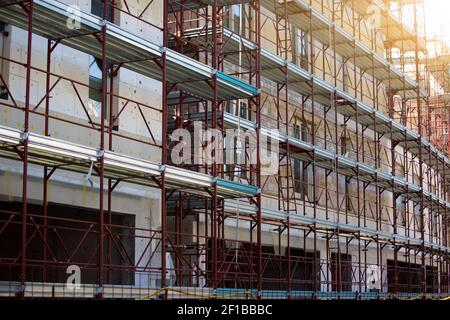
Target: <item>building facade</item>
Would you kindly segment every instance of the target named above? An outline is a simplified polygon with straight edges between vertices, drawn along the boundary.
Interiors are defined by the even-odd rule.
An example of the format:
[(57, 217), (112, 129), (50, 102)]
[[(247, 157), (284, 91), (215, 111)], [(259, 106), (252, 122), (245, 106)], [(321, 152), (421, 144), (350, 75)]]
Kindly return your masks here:
[(131, 298), (150, 299), (200, 297), (307, 299), (369, 299), (393, 297), (440, 297), (449, 295), (449, 242), (448, 227), (450, 162), (447, 143), (438, 142), (448, 119), (434, 115), (433, 69), (427, 61), (426, 42), (422, 34), (422, 1), (272, 0), (166, 0), (162, 1), (40, 0), (27, 1), (5, 0), (0, 1), (1, 94), (0, 99), (0, 294), (5, 296)]

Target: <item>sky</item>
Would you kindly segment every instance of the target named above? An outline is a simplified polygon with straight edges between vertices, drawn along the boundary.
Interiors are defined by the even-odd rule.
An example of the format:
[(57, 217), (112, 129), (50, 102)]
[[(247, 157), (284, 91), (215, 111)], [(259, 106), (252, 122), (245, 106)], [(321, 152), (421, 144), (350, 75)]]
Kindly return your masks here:
[(426, 25), (427, 33), (428, 37), (433, 37), (437, 36), (441, 38), (445, 38), (449, 46), (450, 44), (450, 0), (424, 0), (425, 8)]

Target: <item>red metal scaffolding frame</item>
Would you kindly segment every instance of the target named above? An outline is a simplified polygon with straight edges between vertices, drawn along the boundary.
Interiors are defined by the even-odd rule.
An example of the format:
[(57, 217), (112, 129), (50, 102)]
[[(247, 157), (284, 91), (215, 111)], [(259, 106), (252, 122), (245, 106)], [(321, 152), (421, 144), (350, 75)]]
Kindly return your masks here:
[[(16, 225), (21, 228), (21, 250), (17, 257), (1, 259), (3, 264), (20, 270), (18, 297), (25, 297), (25, 286), (32, 268), (42, 269), (45, 283), (47, 270), (61, 268), (76, 263), (97, 274), (94, 297), (106, 298), (105, 292), (116, 272), (154, 274), (160, 279), (160, 287), (142, 291), (141, 297), (171, 298), (166, 273), (175, 272), (178, 287), (187, 287), (171, 297), (184, 297), (202, 292), (200, 277), (206, 278), (205, 288), (216, 290), (225, 288), (238, 295), (247, 290), (244, 296), (320, 299), (322, 290), (333, 293), (332, 298), (361, 298), (360, 294), (368, 291), (368, 248), (374, 246), (383, 290), (400, 297), (402, 292), (447, 295), (449, 290), (449, 253), (428, 245), (437, 239), (444, 247), (448, 247), (447, 207), (443, 212), (423, 191), (435, 189), (438, 196), (448, 201), (448, 180), (445, 161), (439, 160), (434, 169), (424, 164), (434, 162), (431, 148), (423, 146), (422, 139), (432, 140), (429, 99), (422, 94), (421, 47), (418, 17), (414, 18), (414, 76), (416, 83), (412, 97), (392, 89), (390, 65), (386, 66), (389, 77), (386, 81), (376, 80), (375, 55), (371, 56), (371, 67), (366, 70), (357, 67), (357, 42), (363, 38), (361, 23), (363, 16), (356, 13), (355, 0), (344, 2), (351, 7), (353, 57), (349, 58), (338, 57), (337, 28), (344, 26), (346, 12), (342, 3), (327, 8), (324, 0), (308, 2), (309, 29), (304, 31), (308, 40), (307, 71), (313, 76), (307, 83), (310, 94), (292, 99), (288, 63), (280, 68), (286, 79), (277, 83), (275, 95), (262, 82), (261, 51), (264, 45), (262, 29), (271, 22), (276, 29), (275, 54), (287, 61), (293, 60), (293, 36), (288, 2), (274, 1), (275, 14), (269, 17), (262, 13), (260, 0), (243, 1), (246, 36), (240, 35), (242, 43), (240, 54), (248, 60), (239, 72), (228, 72), (224, 33), (227, 8), (216, 3), (191, 7), (192, 1), (163, 1), (162, 47), (174, 49), (219, 71), (229, 73), (262, 90), (262, 94), (248, 99), (249, 119), (256, 124), (257, 150), (260, 150), (260, 132), (267, 121), (290, 137), (294, 135), (296, 117), (306, 122), (306, 142), (332, 152), (335, 158), (330, 167), (321, 166), (316, 150), (304, 150), (288, 141), (281, 145), (279, 173), (276, 177), (262, 178), (260, 152), (256, 165), (241, 165), (247, 183), (261, 188), (261, 193), (245, 202), (255, 207), (254, 214), (239, 218), (248, 223), (249, 241), (229, 239), (225, 231), (225, 220), (240, 219), (225, 210), (225, 200), (218, 196), (217, 181), (207, 197), (172, 188), (166, 184), (165, 172), (159, 179), (151, 178), (161, 191), (161, 230), (154, 230), (113, 224), (112, 193), (121, 181), (105, 177), (104, 158), (100, 157), (93, 169), (98, 177), (100, 189), (107, 188), (107, 198), (99, 197), (98, 222), (76, 220), (48, 216), (48, 182), (59, 166), (44, 165), (42, 214), (28, 210), (28, 138), (23, 139), (22, 150), (16, 150), (23, 163), (22, 204), (20, 212), (2, 210), (1, 234), (9, 226)], [(208, 101), (192, 95), (169, 82), (166, 50), (157, 64), (161, 67), (162, 105), (158, 108), (115, 94), (113, 78), (125, 64), (111, 65), (107, 59), (107, 25), (93, 35), (101, 46), (102, 81), (101, 120), (99, 125), (90, 119), (77, 88), (86, 85), (51, 72), (51, 54), (64, 38), (48, 39), (46, 71), (33, 67), (32, 62), (34, 0), (20, 3), (28, 18), (27, 59), (24, 64), (7, 57), (1, 58), (26, 69), (25, 107), (18, 105), (5, 80), (1, 77), (10, 101), (1, 104), (24, 112), (24, 133), (30, 132), (30, 114), (37, 114), (45, 118), (45, 136), (49, 136), (50, 107), (51, 93), (60, 81), (71, 83), (88, 118), (88, 124), (75, 124), (99, 132), (99, 151), (113, 151), (113, 136), (122, 137), (112, 128), (127, 105), (136, 105), (151, 137), (150, 141), (139, 141), (161, 149), (161, 165), (170, 164), (168, 134), (172, 129), (187, 128), (198, 114), (203, 128), (225, 132), (226, 103), (217, 96), (217, 73), (206, 85), (211, 88), (212, 99)], [(339, 75), (351, 72), (348, 76), (355, 100), (369, 100), (374, 109), (388, 113), (390, 118), (406, 118), (404, 125), (418, 131), (416, 141), (408, 141), (405, 133), (400, 140), (391, 122), (389, 130), (381, 129), (374, 110), (370, 125), (361, 124), (358, 102), (341, 93)], [(317, 43), (313, 17), (318, 7), (331, 11), (330, 40), (328, 44)], [(278, 208), (287, 218), (278, 220), (263, 216), (263, 198), (270, 179), (275, 179)], [(46, 73), (46, 93), (37, 106), (30, 105), (32, 71)], [(374, 165), (376, 173), (368, 183), (358, 166), (349, 174), (338, 170), (342, 157)], [(408, 184), (398, 193), (392, 183), (382, 187), (378, 173), (387, 167), (391, 173), (421, 187), (419, 191), (409, 190)], [(286, 239), (286, 254), (266, 252), (263, 240), (263, 226), (276, 227), (279, 248), (283, 247), (283, 235)], [(143, 112), (143, 108), (160, 111), (162, 119), (161, 144), (157, 142)], [(398, 235), (399, 217), (404, 220), (408, 241), (384, 241), (379, 235), (387, 225), (392, 226), (393, 234)], [(297, 181), (293, 171), (293, 154), (306, 154), (309, 160), (302, 160), (303, 171), (311, 170), (311, 182)], [(231, 173), (224, 166), (215, 162), (205, 166), (189, 166), (190, 170), (225, 178)], [(319, 102), (323, 97), (316, 79), (332, 75), (333, 80), (329, 107)], [(97, 246), (86, 261), (73, 262), (84, 241), (91, 237), (97, 238)], [(146, 242), (145, 251), (135, 260), (122, 241), (129, 238)], [(66, 259), (59, 262), (47, 240), (49, 232), (55, 233), (66, 252)], [(42, 259), (27, 257), (27, 247), (36, 235), (42, 242)], [(125, 0), (125, 9), (105, 0), (103, 14), (105, 21), (111, 6), (112, 20), (116, 11), (132, 15)], [(425, 234), (425, 219), (433, 226), (435, 214), (443, 220), (437, 237)], [(61, 232), (79, 233), (80, 243), (70, 251)], [(195, 219), (196, 235), (183, 232), (184, 220), (191, 216)], [(407, 58), (394, 59), (395, 52), (388, 52), (388, 61), (406, 71)], [(334, 226), (324, 229), (318, 224), (319, 210), (325, 210), (325, 220), (335, 222)], [(317, 257), (319, 236), (325, 239), (326, 257)], [(112, 111), (113, 98), (124, 100), (125, 104), (115, 116)], [(345, 260), (355, 242), (358, 248), (357, 262)], [(270, 101), (275, 102), (276, 120), (263, 113), (265, 107), (270, 107)], [(370, 221), (376, 224), (376, 234), (369, 237), (363, 234)], [(341, 227), (356, 219), (358, 231), (347, 231)], [(127, 264), (116, 264), (110, 254), (114, 249)], [(184, 237), (194, 237), (195, 248), (189, 252)], [(394, 252), (393, 266), (383, 265), (388, 252)], [(299, 223), (294, 216), (312, 216), (312, 223)], [(386, 110), (380, 110), (383, 103), (378, 92), (387, 91)], [(392, 192), (392, 206), (388, 207), (382, 199), (388, 192)], [(160, 267), (152, 267), (150, 261), (160, 252)], [(407, 203), (402, 213), (397, 207), (400, 196)], [(300, 233), (304, 244), (294, 244), (294, 233)], [(167, 253), (174, 258), (175, 267), (166, 266)], [(353, 108), (353, 115), (342, 115), (339, 108)], [(143, 13), (153, 5), (152, 0), (136, 18), (144, 22)], [(375, 51), (377, 42), (374, 30), (369, 39)], [(253, 49), (246, 49), (244, 39), (256, 44)], [(356, 196), (349, 195), (348, 188), (356, 185)], [(399, 41), (402, 48), (409, 35), (402, 35)], [(323, 61), (323, 71), (316, 66), (321, 54)], [(400, 111), (396, 110), (395, 98), (401, 100)], [(410, 208), (419, 210), (419, 222)], [(420, 238), (420, 245), (411, 243), (411, 238)], [(36, 111), (45, 101), (45, 112)], [(415, 143), (419, 146), (415, 154), (410, 152)], [(435, 287), (434, 277), (439, 278), (439, 288)], [(194, 20), (195, 35), (189, 32)], [(387, 136), (391, 146), (382, 145)], [(384, 32), (389, 39), (389, 22)], [(295, 189), (300, 183), (302, 191), (300, 195)], [(419, 260), (421, 276), (416, 277)], [(365, 96), (364, 86), (368, 87), (369, 97)], [(398, 283), (405, 276), (407, 285)], [(392, 212), (392, 217), (384, 218), (386, 212)], [(327, 76), (326, 64), (332, 65)], [(175, 118), (174, 125), (170, 126), (170, 118)], [(302, 249), (302, 254), (295, 253), (294, 249)], [(349, 139), (352, 150), (346, 150)], [(400, 48), (400, 55), (409, 50)], [(418, 12), (416, 0), (413, 12)], [(387, 20), (390, 13), (383, 10)], [(338, 185), (343, 179), (344, 189)], [(195, 17), (186, 22), (186, 16)], [(421, 284), (412, 282), (421, 278)], [(146, 254), (150, 255), (142, 266)], [(403, 164), (400, 169), (397, 160)]]

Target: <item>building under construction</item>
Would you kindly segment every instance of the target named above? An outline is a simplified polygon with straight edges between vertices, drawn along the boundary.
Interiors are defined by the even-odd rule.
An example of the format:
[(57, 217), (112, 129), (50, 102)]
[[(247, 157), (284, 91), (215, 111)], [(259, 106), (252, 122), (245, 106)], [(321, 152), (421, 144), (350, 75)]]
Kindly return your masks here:
[[(198, 298), (327, 299), (443, 298), (449, 295), (450, 143), (449, 139), (450, 57), (445, 46), (426, 38), (424, 3), (420, 0), (58, 0), (0, 0), (0, 297), (26, 297), (156, 299)], [(220, 150), (215, 150), (213, 160), (176, 162), (176, 132), (194, 132), (199, 128), (203, 131), (214, 130), (226, 141), (234, 140), (232, 152), (221, 155), (229, 161), (219, 161)], [(263, 140), (270, 141), (266, 151), (276, 151), (277, 170), (271, 173), (261, 159)], [(191, 160), (190, 150), (206, 158), (206, 145), (183, 140), (182, 158)], [(245, 140), (254, 132), (255, 143)], [(230, 138), (230, 128), (239, 134)]]

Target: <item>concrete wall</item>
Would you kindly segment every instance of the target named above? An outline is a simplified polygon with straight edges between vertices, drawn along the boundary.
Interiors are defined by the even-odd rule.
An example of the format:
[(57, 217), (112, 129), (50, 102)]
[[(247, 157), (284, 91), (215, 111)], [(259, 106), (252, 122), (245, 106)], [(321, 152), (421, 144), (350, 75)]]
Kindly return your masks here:
[[(51, 93), (50, 106), (50, 114), (58, 119), (49, 119), (49, 132), (52, 137), (96, 148), (99, 146), (99, 132), (58, 120), (62, 119), (89, 126), (88, 118), (83, 108), (84, 103), (94, 123), (100, 123), (100, 118), (89, 106), (89, 55), (80, 52), (63, 45), (58, 45), (52, 55), (50, 72), (73, 80), (80, 96), (80, 101), (73, 87), (73, 82), (61, 80)], [(128, 103), (118, 120), (119, 134), (151, 143), (151, 137), (139, 110), (139, 106), (153, 132), (157, 144), (161, 142), (161, 112), (144, 107), (150, 106), (161, 110), (161, 83), (126, 69), (122, 67), (114, 81), (115, 89), (114, 94), (121, 97), (115, 99), (113, 108), (116, 113), (123, 108), (129, 98), (137, 103)], [(112, 211), (135, 215), (136, 228), (160, 230), (160, 190), (124, 183), (120, 183), (112, 196)], [(49, 202), (59, 203), (84, 208), (99, 208), (99, 196), (98, 179), (92, 178), (94, 185), (93, 189), (83, 175), (57, 170), (49, 183)], [(18, 162), (2, 159), (0, 171), (0, 193), (3, 200), (10, 201), (20, 201), (22, 192), (22, 165)], [(23, 107), (25, 103), (25, 87), (26, 69), (17, 63), (3, 62), (2, 74), (17, 104)], [(113, 139), (113, 150), (122, 154), (153, 161), (160, 161), (160, 149), (116, 135)], [(4, 48), (3, 55), (24, 64), (27, 56), (27, 31), (15, 27), (7, 26), (8, 37), (3, 37)], [(118, 19), (123, 28), (156, 43), (161, 44), (162, 34), (154, 27), (140, 22), (121, 13)], [(31, 166), (28, 188), (30, 203), (42, 203), (42, 167)], [(32, 66), (45, 71), (47, 55), (47, 40), (38, 36), (33, 36)], [(30, 107), (35, 108), (45, 95), (45, 73), (34, 70), (32, 75)], [(23, 129), (24, 114), (21, 110), (0, 106), (0, 125)], [(156, 240), (146, 249), (149, 236), (144, 231), (136, 230), (135, 253), (136, 261), (140, 258), (142, 251), (147, 250), (142, 260), (142, 268), (146, 265), (152, 251), (156, 249)], [(136, 283), (143, 287), (155, 287), (160, 275), (135, 273)], [(41, 115), (31, 114), (30, 121), (30, 131), (39, 134), (44, 134), (44, 119)], [(144, 16), (157, 25), (161, 25), (161, 3), (155, 3)], [(64, 1), (62, 2), (80, 7), (82, 11), (91, 12), (90, 0)], [(128, 1), (131, 10), (135, 15), (147, 5), (138, 1)], [(149, 263), (149, 267), (156, 267), (160, 265), (161, 258), (158, 252)], [(39, 105), (36, 111), (41, 113), (45, 112), (45, 102)], [(56, 76), (51, 79), (52, 85), (57, 80)], [(13, 103), (11, 99), (6, 103)]]
[[(129, 184), (120, 184), (113, 194), (112, 211), (135, 214), (137, 227), (160, 229), (160, 194), (158, 190)], [(97, 186), (91, 189), (81, 175), (58, 170), (50, 182), (49, 201), (68, 204), (79, 207), (97, 208), (99, 200), (99, 191)], [(123, 98), (114, 100), (114, 110), (120, 110), (125, 105), (126, 97), (145, 105), (161, 107), (161, 83), (122, 68), (114, 82), (117, 89), (115, 93)], [(65, 76), (84, 84), (89, 84), (89, 56), (59, 44), (52, 56), (51, 67), (53, 73)], [(88, 119), (70, 82), (61, 81), (51, 94), (50, 111), (53, 116), (86, 124)], [(100, 142), (94, 130), (81, 130), (76, 126), (52, 119), (50, 123), (50, 136), (96, 148)], [(11, 201), (21, 199), (21, 165), (17, 162), (2, 160), (0, 192), (4, 199)], [(140, 114), (138, 105), (131, 103), (123, 112), (118, 122), (119, 133), (132, 137), (149, 140), (150, 136)], [(113, 150), (119, 153), (153, 161), (160, 161), (160, 151), (137, 142), (118, 137), (114, 141)], [(162, 44), (162, 35), (156, 27), (141, 22), (121, 12), (117, 21), (123, 28), (157, 44)], [(25, 69), (13, 63), (5, 63), (2, 71), (18, 104), (24, 105)], [(9, 26), (9, 37), (3, 39), (6, 55), (23, 63), (26, 58), (26, 31)], [(328, 180), (328, 188), (318, 201), (317, 217), (325, 218), (325, 199), (330, 204), (342, 201), (343, 187), (334, 174)], [(42, 202), (42, 168), (32, 166), (30, 173), (29, 196), (30, 202)], [(0, 124), (17, 128), (23, 128), (23, 112), (0, 106)], [(35, 106), (45, 94), (45, 78), (42, 72), (32, 71), (31, 105)], [(46, 40), (35, 35), (33, 42), (33, 66), (42, 69), (46, 67)], [(383, 230), (391, 232), (392, 206), (392, 195), (385, 191), (381, 198)], [(329, 61), (331, 61), (330, 52), (317, 52), (318, 60), (316, 74), (331, 82)], [(244, 223), (237, 230), (232, 219), (225, 231), (226, 238), (247, 241), (250, 237), (248, 226)], [(142, 109), (147, 121), (153, 130), (156, 140), (161, 140), (161, 112)], [(282, 253), (286, 244), (286, 239), (283, 235), (281, 249), (278, 243), (278, 233), (274, 232), (272, 227), (264, 226), (263, 244), (276, 247), (275, 251)], [(319, 145), (325, 146), (325, 141), (335, 141), (334, 130), (327, 134), (326, 122), (333, 127), (333, 120), (328, 118), (320, 124), (316, 139)], [(366, 201), (359, 200), (361, 208), (367, 208), (368, 227), (375, 227), (374, 217), (370, 218), (375, 200), (372, 188), (366, 190)], [(274, 198), (276, 187), (272, 178), (268, 185), (263, 202), (264, 207), (278, 209), (278, 200)], [(155, 3), (153, 8), (145, 13), (144, 18), (161, 27), (161, 3)], [(388, 150), (390, 143), (388, 139), (382, 139), (382, 169), (389, 172), (391, 160)], [(143, 286), (158, 286), (158, 275), (136, 275), (136, 282)], [(367, 103), (374, 93), (370, 84), (373, 80), (364, 75), (361, 99)], [(42, 116), (32, 115), (30, 131), (42, 134), (44, 122)], [(373, 146), (373, 131), (367, 130), (365, 136), (366, 150), (369, 164), (374, 161), (370, 157)], [(303, 232), (293, 232), (291, 243), (293, 247), (303, 248)], [(137, 14), (146, 6), (141, 0), (128, 1), (132, 13)], [(276, 111), (274, 103), (269, 99), (263, 110), (264, 115), (274, 118)], [(353, 83), (349, 76), (345, 81), (342, 73), (338, 86), (352, 92)], [(377, 264), (376, 248), (369, 246), (366, 263)], [(329, 255), (323, 239), (318, 239), (317, 248), (322, 259)], [(317, 169), (318, 192), (325, 189), (324, 171)], [(90, 12), (90, 0), (64, 2), (80, 6), (82, 10)], [(136, 243), (136, 258), (146, 248), (145, 240), (137, 238)], [(88, 105), (88, 89), (78, 84), (80, 95), (84, 104)], [(338, 213), (330, 209), (328, 213), (331, 221), (345, 218), (345, 212)], [(276, 38), (272, 27), (268, 23), (263, 30), (263, 34), (270, 39)], [(348, 251), (355, 263), (360, 249), (351, 243)], [(392, 255), (392, 250), (385, 249), (382, 259), (383, 266)], [(188, 221), (184, 229), (186, 233), (195, 231), (194, 221)], [(379, 92), (380, 104), (379, 109), (385, 111), (385, 93)], [(264, 80), (265, 92), (274, 92), (274, 85)], [(270, 50), (275, 51), (274, 43), (264, 39), (263, 45)], [(158, 267), (161, 259), (157, 253), (152, 260), (151, 266)], [(312, 239), (308, 236), (305, 249), (312, 250), (313, 246)], [(348, 216), (349, 223), (357, 224), (357, 216), (352, 214)], [(354, 132), (356, 127), (351, 120), (345, 130)], [(307, 215), (312, 215), (312, 206), (310, 202), (305, 206)], [(357, 186), (352, 182), (350, 194), (355, 194)], [(344, 27), (350, 32), (348, 19), (343, 22)], [(371, 29), (364, 25), (364, 32), (368, 35)], [(336, 148), (328, 142), (327, 148), (332, 151)], [(337, 188), (341, 195), (338, 200), (334, 192)], [(343, 135), (344, 129), (339, 126), (338, 135)], [(351, 157), (356, 157), (357, 150), (349, 153)], [(200, 234), (204, 233), (205, 226), (202, 222)], [(36, 109), (43, 113), (43, 103)], [(339, 116), (337, 124), (343, 123), (343, 117)], [(305, 121), (312, 122), (308, 114)], [(290, 113), (294, 112), (295, 106), (291, 106)], [(413, 212), (411, 202), (408, 211)], [(383, 40), (377, 39), (378, 45)], [(355, 67), (348, 65), (349, 70)], [(91, 112), (92, 117), (99, 119)]]

